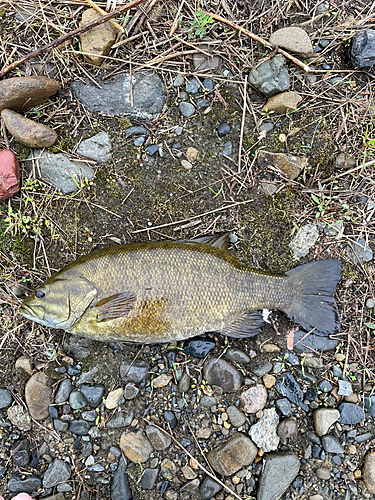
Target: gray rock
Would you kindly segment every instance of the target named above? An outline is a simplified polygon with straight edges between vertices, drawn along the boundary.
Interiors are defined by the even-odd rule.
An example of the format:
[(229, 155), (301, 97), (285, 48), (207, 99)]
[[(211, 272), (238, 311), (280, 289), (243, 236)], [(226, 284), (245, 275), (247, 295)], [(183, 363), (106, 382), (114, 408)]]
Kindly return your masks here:
[(51, 488), (55, 486), (60, 483), (67, 481), (70, 477), (71, 473), (71, 468), (69, 464), (59, 459), (55, 458), (48, 468), (44, 474), (43, 483), (44, 488)]
[(127, 117), (131, 119), (152, 120), (158, 116), (162, 111), (166, 103), (167, 93), (164, 84), (157, 74), (150, 72), (136, 72), (132, 78), (132, 86), (130, 83), (130, 74), (118, 75), (100, 82), (101, 89), (92, 83), (86, 84), (80, 81), (73, 82), (71, 86), (77, 99), (84, 104), (86, 108), (93, 112), (100, 112), (107, 115)]
[(339, 440), (335, 437), (331, 435), (324, 435), (322, 438), (322, 445), (326, 453), (342, 454), (344, 453), (344, 449)]
[(276, 412), (274, 408), (264, 409), (262, 417), (258, 421), (258, 422), (251, 426), (250, 431), (250, 435), (252, 439), (258, 447), (264, 452), (268, 452), (276, 450), (278, 446), (280, 439), (277, 433), (277, 429), (279, 422), (279, 417)]
[(200, 487), (200, 493), (203, 499), (209, 499), (213, 498), (216, 494), (217, 493), (222, 490), (222, 486), (208, 476), (206, 476), (202, 483)]
[[(220, 60), (219, 56), (214, 56), (210, 57), (201, 52), (193, 54), (193, 63), (194, 69), (200, 71), (209, 69), (213, 70), (219, 68)], [(200, 45), (200, 48), (206, 52), (211, 53), (214, 49), (213, 45), (211, 48), (208, 44), (206, 45)]]
[(154, 488), (159, 472), (159, 468), (146, 468), (143, 473), (141, 481), (141, 487), (142, 489), (151, 490)]
[(279, 394), (285, 397), (295, 404), (306, 410), (307, 412), (308, 408), (303, 403), (303, 395), (302, 391), (300, 387), (291, 373), (286, 372), (276, 378), (277, 379), (275, 387)]
[(106, 427), (112, 429), (125, 427), (129, 427), (134, 417), (134, 411), (132, 410), (127, 411), (129, 412), (121, 412), (115, 413), (111, 419), (107, 422)]
[(150, 131), (146, 128), (141, 126), (132, 126), (127, 128), (126, 128), (124, 133), (125, 137), (141, 136), (146, 135), (146, 136), (150, 135)]
[(307, 56), (313, 54), (313, 49), (312, 44), (307, 33), (302, 29), (298, 27), (288, 27), (277, 30), (271, 35), (270, 39), (270, 43), (271, 43), (288, 51), (293, 52), (302, 56)]
[(226, 441), (217, 448), (208, 452), (207, 455), (207, 459), (215, 471), (224, 476), (229, 476), (233, 474), (243, 467), (252, 464), (257, 454), (257, 448), (251, 439), (241, 433), (237, 433), (234, 437)]
[(204, 395), (200, 400), (200, 406), (204, 407), (205, 408), (210, 408), (216, 404), (216, 401), (214, 397), (212, 396)]
[(151, 425), (146, 428), (146, 433), (147, 437), (151, 443), (151, 444), (155, 450), (163, 450), (169, 447), (171, 443), (171, 438), (166, 434), (162, 431), (158, 429), (158, 428)]
[(114, 472), (111, 483), (111, 500), (132, 500), (132, 493), (129, 484), (128, 478), (126, 472), (127, 467), (124, 459), (121, 456), (117, 470)]
[(177, 74), (173, 83), (173, 86), (176, 87), (180, 87), (185, 84), (185, 80), (182, 74), (178, 73), (180, 74)]
[(68, 429), (68, 422), (60, 420), (61, 419), (54, 419), (53, 422), (55, 430), (59, 432), (66, 432)]
[(282, 439), (288, 439), (293, 436), (297, 434), (297, 422), (295, 418), (288, 418), (286, 419), (285, 419), (281, 422), (280, 423), (277, 428), (277, 433), (281, 440)]
[(186, 87), (186, 91), (190, 93), (195, 94), (201, 91), (201, 86), (199, 81), (197, 78), (193, 78), (193, 79), (187, 82)]
[(230, 141), (228, 141), (224, 143), (224, 146), (223, 155), (230, 156), (232, 154), (233, 150), (232, 142)]
[(339, 423), (345, 425), (343, 424), (350, 425), (358, 424), (365, 420), (365, 415), (364, 411), (360, 406), (350, 403), (342, 403), (339, 407), (340, 416)]
[(196, 491), (200, 484), (200, 480), (197, 478), (184, 484), (180, 489), (180, 493), (191, 493), (195, 491)]
[(13, 398), (11, 394), (5, 389), (0, 388), (0, 410), (4, 409), (8, 407), (12, 404), (13, 400)]
[(369, 433), (362, 434), (358, 436), (355, 437), (355, 441), (359, 443), (362, 443), (368, 440), (372, 439), (372, 437), (373, 437), (371, 432), (367, 432)]
[(316, 225), (307, 224), (300, 228), (297, 232), (290, 244), (291, 249), (293, 253), (293, 257), (296, 261), (305, 256), (309, 253), (310, 249), (316, 242), (319, 237), (319, 233), (318, 229)]
[(135, 398), (139, 392), (139, 389), (140, 388), (136, 387), (134, 383), (130, 382), (131, 383), (126, 384), (124, 391), (124, 398), (127, 400), (131, 400)]
[(323, 359), (319, 357), (306, 357), (303, 363), (303, 366), (306, 367), (313, 369), (322, 369), (324, 366)]
[(375, 64), (375, 30), (367, 29), (356, 33), (353, 38), (351, 50), (351, 60), (354, 67), (359, 67), (359, 68), (371, 66)]
[(149, 380), (149, 375), (150, 365), (146, 361), (139, 359), (135, 360), (129, 359), (125, 359), (122, 363), (120, 367), (120, 376), (124, 382), (133, 382), (137, 384), (141, 383), (144, 380)]
[(300, 463), (297, 454), (290, 452), (275, 452), (267, 455), (266, 456), (259, 482), (259, 485), (257, 495), (257, 500), (278, 500), (299, 473)]
[(133, 142), (133, 143), (135, 147), (139, 147), (143, 145), (144, 144), (146, 140), (145, 137), (136, 137)]
[(323, 436), (327, 434), (330, 428), (340, 417), (340, 412), (336, 409), (326, 408), (322, 408), (316, 410), (313, 414), (313, 418), (314, 422), (315, 430), (318, 436)]
[(252, 368), (251, 369), (252, 373), (253, 373), (259, 377), (263, 377), (266, 374), (272, 371), (273, 366), (272, 363), (268, 362), (265, 363)]
[(375, 299), (371, 297), (369, 297), (366, 301), (366, 307), (369, 309), (371, 309), (375, 307)]
[(293, 335), (293, 342), (294, 346), (293, 349), (298, 352), (308, 352), (310, 347), (311, 348), (319, 352), (324, 351), (322, 352), (330, 351), (335, 349), (339, 343), (339, 341), (325, 336), (310, 334), (306, 336), (306, 332), (302, 330), (297, 330)]
[(264, 131), (268, 133), (269, 132), (274, 128), (274, 125), (272, 123), (268, 122), (261, 124), (259, 128), (260, 131)]
[(73, 410), (78, 410), (84, 408), (88, 403), (87, 399), (86, 398), (82, 392), (76, 391), (72, 391), (69, 397), (69, 403)]
[(375, 416), (375, 396), (371, 396), (369, 397), (365, 397), (364, 400), (364, 407), (366, 412), (374, 416)]
[(7, 484), (7, 489), (13, 494), (24, 493), (33, 494), (33, 496), (36, 492), (40, 488), (42, 484), (41, 480), (38, 476), (32, 475), (22, 480), (22, 476), (19, 474), (13, 474)]
[(187, 118), (191, 117), (194, 113), (195, 112), (195, 108), (191, 103), (185, 102), (184, 101), (179, 103), (179, 108), (180, 112), (183, 116)]
[(228, 416), (229, 420), (233, 427), (237, 428), (240, 427), (245, 424), (246, 420), (246, 416), (235, 406), (229, 406), (226, 411), (226, 412)]
[(330, 471), (328, 468), (324, 467), (319, 467), (321, 468), (316, 469), (316, 474), (319, 479), (325, 480), (329, 480), (331, 476)]
[(243, 376), (238, 370), (221, 358), (211, 356), (204, 364), (203, 377), (206, 382), (211, 385), (216, 385), (222, 388), (226, 392), (234, 392), (240, 389), (243, 381)]
[[(68, 340), (66, 338), (63, 344), (65, 350), (71, 353), (76, 360), (81, 360), (89, 356), (91, 351), (91, 347), (93, 343), (90, 339), (82, 337), (71, 336)], [(81, 380), (79, 383), (83, 383)]]
[(190, 376), (185, 372), (182, 376), (180, 380), (178, 385), (178, 389), (180, 393), (184, 393), (188, 392), (190, 388), (191, 382)]
[(360, 238), (355, 242), (349, 244), (346, 248), (346, 252), (351, 259), (352, 259), (354, 263), (368, 262), (372, 260), (373, 256), (373, 252), (366, 242), (364, 238)]
[(55, 395), (55, 402), (56, 404), (60, 404), (64, 403), (69, 400), (70, 393), (72, 392), (73, 386), (72, 382), (70, 378), (68, 378), (61, 381)]
[(212, 92), (214, 88), (214, 82), (210, 79), (204, 79), (203, 81), (203, 85), (205, 89), (209, 92)]
[(87, 435), (89, 430), (90, 425), (87, 421), (83, 420), (71, 420), (73, 421), (69, 421), (69, 431), (73, 433), (74, 434), (82, 436), (83, 435)]
[(104, 386), (97, 384), (96, 384), (92, 386), (84, 384), (82, 384), (80, 388), (81, 392), (85, 397), (92, 408), (96, 408), (97, 407), (101, 404), (104, 392)]
[(338, 395), (343, 396), (351, 396), (353, 393), (352, 385), (350, 382), (342, 380), (338, 380), (339, 389), (338, 390)]
[(67, 194), (78, 190), (81, 182), (85, 179), (91, 180), (94, 176), (94, 171), (87, 163), (71, 160), (65, 155), (60, 153), (56, 154), (49, 153), (48, 151), (41, 152), (38, 150), (33, 150), (26, 161), (33, 160), (37, 161), (39, 166), (37, 170), (40, 173), (42, 180), (51, 184), (61, 191), (62, 193)]
[(276, 402), (276, 406), (279, 410), (284, 416), (289, 416), (291, 413), (291, 405), (287, 398), (281, 398), (283, 399), (278, 399)]
[(96, 419), (98, 415), (98, 413), (94, 410), (90, 410), (88, 411), (83, 411), (81, 415), (83, 419), (88, 421), (89, 422), (94, 422)]
[(100, 132), (94, 136), (81, 142), (77, 149), (77, 153), (81, 156), (97, 162), (98, 163), (104, 163), (112, 159), (111, 150), (112, 148), (109, 135), (105, 132)]
[(251, 70), (249, 77), (249, 83), (266, 95), (271, 96), (289, 89), (290, 83), (290, 79), (288, 71), (285, 67), (286, 59), (281, 55), (277, 55), (272, 57)]

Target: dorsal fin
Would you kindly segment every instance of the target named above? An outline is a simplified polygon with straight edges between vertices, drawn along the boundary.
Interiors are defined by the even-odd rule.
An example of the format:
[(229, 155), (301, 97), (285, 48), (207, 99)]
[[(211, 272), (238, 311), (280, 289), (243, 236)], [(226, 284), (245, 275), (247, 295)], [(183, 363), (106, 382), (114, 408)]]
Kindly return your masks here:
[(225, 233), (220, 235), (210, 236), (205, 236), (197, 238), (190, 240), (178, 240), (187, 244), (202, 244), (207, 245), (225, 250), (228, 250), (229, 233)]

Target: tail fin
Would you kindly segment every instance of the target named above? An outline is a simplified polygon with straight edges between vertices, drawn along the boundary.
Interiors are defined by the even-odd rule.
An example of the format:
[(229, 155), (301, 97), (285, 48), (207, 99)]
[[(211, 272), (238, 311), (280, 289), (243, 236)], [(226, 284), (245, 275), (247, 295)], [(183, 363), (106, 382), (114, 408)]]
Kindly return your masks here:
[(291, 286), (294, 291), (294, 295), (292, 303), (289, 309), (284, 311), (305, 329), (310, 330), (315, 328), (315, 333), (322, 335), (327, 335), (339, 332), (340, 324), (340, 318), (333, 294), (340, 279), (342, 267), (340, 261), (336, 260), (323, 260), (321, 261), (314, 261), (295, 268), (286, 273), (292, 281)]

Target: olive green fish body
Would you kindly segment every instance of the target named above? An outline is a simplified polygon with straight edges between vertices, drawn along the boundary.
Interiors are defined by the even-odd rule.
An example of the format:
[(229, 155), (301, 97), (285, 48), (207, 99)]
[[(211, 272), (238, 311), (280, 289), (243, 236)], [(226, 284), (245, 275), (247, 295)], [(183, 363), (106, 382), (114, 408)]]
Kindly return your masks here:
[[(296, 279), (294, 270), (282, 276), (263, 274), (246, 267), (222, 247), (225, 238), (207, 239), (188, 242), (154, 242), (116, 246), (94, 252), (77, 260), (50, 278), (28, 298), (20, 308), (21, 314), (40, 323), (75, 334), (105, 341), (127, 341), (147, 343), (164, 342), (183, 339), (210, 331), (218, 331), (224, 334), (240, 337), (253, 335), (258, 332), (261, 325), (261, 315), (258, 310), (264, 308), (281, 309), (289, 315), (295, 315), (293, 309), (301, 292), (301, 280)], [(332, 297), (331, 285), (329, 305), (332, 309)], [(320, 261), (331, 263), (337, 261)]]

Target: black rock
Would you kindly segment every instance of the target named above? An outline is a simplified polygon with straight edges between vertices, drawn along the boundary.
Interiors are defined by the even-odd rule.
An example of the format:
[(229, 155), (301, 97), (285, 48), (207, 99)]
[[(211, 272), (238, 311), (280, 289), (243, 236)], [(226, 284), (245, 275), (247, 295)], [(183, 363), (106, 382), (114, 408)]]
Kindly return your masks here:
[(173, 365), (176, 359), (176, 351), (167, 351), (166, 356), (169, 370), (173, 368)]
[(55, 458), (51, 464), (48, 467), (44, 474), (43, 483), (44, 488), (51, 488), (57, 485), (66, 481), (70, 478), (71, 472), (71, 468), (69, 464), (59, 459)]
[(11, 394), (5, 389), (0, 388), (0, 410), (8, 407), (12, 404), (13, 400), (13, 398)]
[(317, 396), (316, 391), (312, 388), (310, 388), (305, 392), (304, 397), (309, 401), (315, 401), (317, 400)]
[(50, 417), (54, 419), (57, 418), (58, 418), (58, 411), (56, 407), (54, 406), (49, 406), (49, 413)]
[(73, 367), (68, 367), (67, 372), (67, 374), (71, 377), (78, 375), (81, 371), (82, 369), (80, 365), (78, 364)]
[(144, 471), (141, 482), (141, 486), (143, 490), (144, 489), (150, 490), (154, 488), (159, 473), (159, 469), (157, 468), (154, 469), (150, 468), (146, 468)]
[(301, 389), (291, 373), (286, 372), (281, 375), (277, 377), (275, 387), (279, 394), (285, 397), (295, 404), (299, 406), (306, 411), (308, 411), (308, 406), (303, 403), (303, 394)]
[(318, 445), (314, 444), (312, 450), (312, 456), (314, 459), (319, 458), (320, 454), (322, 450), (322, 448)]
[(77, 435), (87, 435), (89, 430), (90, 426), (88, 422), (84, 420), (74, 420), (69, 422), (69, 431)]
[(206, 476), (202, 483), (200, 487), (200, 493), (202, 497), (202, 498), (207, 499), (213, 498), (222, 488), (222, 486), (208, 476)]
[(186, 341), (184, 345), (183, 352), (186, 354), (196, 358), (201, 359), (205, 358), (210, 351), (215, 348), (216, 342), (212, 338), (208, 337), (196, 337)]
[(219, 137), (222, 137), (230, 133), (230, 127), (227, 123), (223, 123), (218, 126), (217, 131)]
[(319, 41), (319, 46), (323, 48), (323, 49), (327, 47), (330, 44), (330, 40), (328, 39), (323, 39)]
[(170, 425), (171, 429), (174, 429), (177, 425), (178, 422), (174, 412), (168, 410), (164, 412), (164, 418), (166, 422)]
[(352, 425), (357, 424), (365, 420), (365, 414), (363, 409), (359, 406), (352, 403), (343, 403), (339, 406), (340, 416), (339, 423), (341, 424)]
[(32, 475), (23, 480), (21, 478), (22, 476), (18, 474), (13, 474), (11, 478), (8, 482), (7, 487), (10, 492), (16, 494), (23, 492), (27, 493), (31, 495), (37, 491), (42, 485), (41, 479), (37, 476)]
[(12, 458), (15, 464), (22, 467), (26, 466), (29, 462), (30, 454), (29, 442), (25, 439), (24, 440), (16, 441), (13, 446), (11, 450), (11, 452)]
[(368, 29), (356, 33), (353, 38), (351, 52), (351, 60), (354, 67), (367, 67), (371, 66), (375, 64), (375, 30)]
[(99, 406), (102, 401), (102, 399), (104, 392), (104, 386), (97, 384), (91, 386), (83, 384), (82, 384), (80, 388), (81, 391), (86, 398), (89, 404), (92, 408), (95, 408)]
[(145, 149), (147, 153), (151, 156), (152, 156), (159, 150), (159, 146), (155, 144), (148, 146)]
[(276, 406), (281, 413), (285, 416), (289, 416), (291, 413), (291, 405), (287, 398), (281, 398), (283, 399), (278, 399), (276, 402)]

